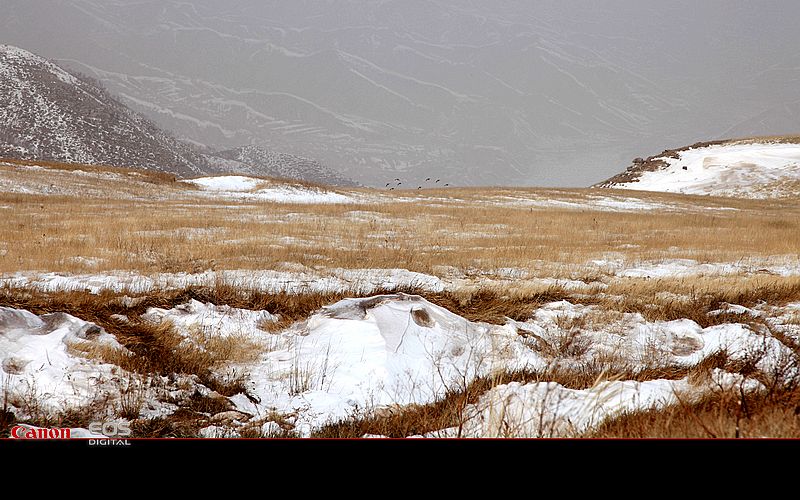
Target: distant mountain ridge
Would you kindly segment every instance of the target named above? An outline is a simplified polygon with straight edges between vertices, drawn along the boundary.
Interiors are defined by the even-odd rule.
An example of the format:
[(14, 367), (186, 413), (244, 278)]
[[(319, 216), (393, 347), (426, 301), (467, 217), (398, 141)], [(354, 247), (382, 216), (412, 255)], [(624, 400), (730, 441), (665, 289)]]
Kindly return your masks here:
[(0, 45), (0, 157), (36, 159), (150, 169), (185, 176), (197, 175), (213, 170), (202, 156), (114, 98), (111, 94), (86, 77), (69, 73), (60, 67), (28, 51), (9, 45)]
[(244, 173), (309, 181), (344, 186), (359, 185), (314, 160), (301, 156), (278, 152), (255, 146), (247, 146), (209, 154), (200, 153), (192, 145), (179, 141), (138, 113), (128, 108), (95, 81), (83, 75), (71, 73), (39, 56), (20, 48), (8, 45), (0, 45), (0, 157), (138, 168), (163, 172), (185, 177), (217, 173)]
[(292, 154), (278, 152), (254, 145), (250, 145), (211, 154), (205, 156), (206, 161), (220, 171), (239, 172), (274, 177), (294, 179), (340, 186), (357, 186), (358, 184), (327, 167), (315, 160)]
[(598, 184), (594, 187), (751, 198), (800, 197), (800, 136), (772, 136), (768, 137), (702, 142), (684, 148), (664, 150), (661, 154), (645, 158), (636, 158), (626, 170)]

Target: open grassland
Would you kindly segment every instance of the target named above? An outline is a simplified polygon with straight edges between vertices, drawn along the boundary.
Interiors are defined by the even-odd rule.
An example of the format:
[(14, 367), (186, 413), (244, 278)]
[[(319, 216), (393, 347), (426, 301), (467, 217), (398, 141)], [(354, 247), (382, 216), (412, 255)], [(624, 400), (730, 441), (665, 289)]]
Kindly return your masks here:
[[(214, 196), (158, 174), (132, 182), (132, 174), (108, 170), (80, 176), (71, 171), (0, 165), (0, 273), (25, 271), (79, 273), (130, 270), (145, 273), (238, 269), (280, 269), (288, 263), (314, 268), (400, 268), (434, 274), (444, 269), (484, 272), (511, 267), (538, 276), (581, 278), (591, 261), (623, 261), (628, 264), (667, 259), (691, 259), (698, 262), (756, 262), (769, 259), (796, 258), (800, 240), (800, 201), (753, 201), (580, 189), (461, 189), (405, 191), (337, 190), (353, 197), (355, 204), (291, 204)], [(17, 186), (15, 192), (2, 186)]]
[[(498, 371), (457, 385), (434, 403), (370, 409), (313, 429), (313, 437), (410, 436), (461, 436), (485, 394), (509, 384), (557, 384), (569, 390), (590, 391), (612, 382), (688, 381), (688, 385), (712, 385), (699, 400), (679, 396), (676, 405), (621, 413), (590, 429), (566, 435), (584, 437), (800, 437), (800, 277), (797, 271), (800, 242), (800, 201), (793, 199), (762, 201), (592, 189), (553, 189), (465, 188), (406, 190), (335, 189), (348, 203), (281, 203), (259, 199), (257, 189), (244, 193), (212, 193), (164, 175), (118, 169), (23, 162), (0, 162), (0, 276), (52, 273), (98, 275), (130, 271), (141, 275), (266, 270), (324, 273), (332, 269), (403, 269), (443, 277), (458, 277), (442, 290), (407, 283), (358, 293), (358, 288), (279, 293), (219, 279), (211, 285), (142, 290), (49, 290), (7, 282), (0, 287), (0, 306), (42, 315), (64, 312), (99, 325), (129, 351), (86, 350), (83, 355), (103, 360), (136, 377), (137, 383), (125, 382), (115, 415), (131, 420), (136, 437), (194, 437), (211, 424), (218, 425), (235, 412), (231, 397), (253, 398), (244, 376), (219, 377), (220, 369), (230, 363), (248, 364), (277, 346), (282, 337), (327, 306), (348, 297), (407, 292), (469, 320), (491, 325), (514, 325), (516, 333), (547, 365), (536, 369)], [(718, 351), (690, 365), (665, 360), (664, 352), (686, 357), (700, 348), (688, 337), (673, 336), (669, 346), (647, 345), (633, 363), (625, 353), (592, 353), (599, 339), (630, 336), (684, 319), (701, 330), (739, 325), (759, 339), (775, 343), (788, 354), (771, 364), (763, 363), (767, 351), (741, 353)], [(180, 308), (191, 301), (276, 315), (257, 326), (270, 341), (263, 345), (247, 336), (215, 337), (146, 319), (149, 310)], [(52, 415), (41, 410), (36, 397), (17, 397), (15, 405), (25, 408), (26, 424), (84, 426), (106, 415), (107, 399)], [(236, 435), (247, 437), (288, 437), (300, 435), (292, 412), (245, 416), (239, 412)], [(645, 274), (625, 271), (682, 259), (692, 263), (694, 271), (684, 276), (669, 267)], [(757, 390), (726, 386), (712, 387), (720, 372), (759, 384)], [(158, 405), (174, 405), (169, 413), (143, 417), (146, 398), (160, 393)], [(297, 394), (308, 389), (310, 376), (301, 366), (288, 375)], [(563, 302), (576, 309), (533, 321), (538, 310)], [(0, 435), (19, 421), (2, 400)], [(329, 189), (307, 183), (290, 183), (298, 189)], [(515, 438), (513, 426), (492, 433)], [(262, 186), (287, 185), (274, 179), (263, 179)], [(541, 424), (535, 436), (555, 435)], [(717, 272), (728, 264), (733, 271)]]

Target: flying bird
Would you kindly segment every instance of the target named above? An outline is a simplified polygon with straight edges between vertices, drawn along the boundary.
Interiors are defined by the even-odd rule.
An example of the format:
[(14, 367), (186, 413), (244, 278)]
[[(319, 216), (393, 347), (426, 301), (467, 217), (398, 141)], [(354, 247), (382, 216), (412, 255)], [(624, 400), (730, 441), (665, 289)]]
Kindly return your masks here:
[(391, 183), (386, 183), (386, 187), (388, 187), (390, 184)]
[(431, 178), (426, 178), (426, 182), (431, 180)]
[(444, 186), (449, 186), (449, 183), (445, 183)]
[(434, 182), (437, 183), (441, 182), (440, 181), (440, 179), (438, 179)]

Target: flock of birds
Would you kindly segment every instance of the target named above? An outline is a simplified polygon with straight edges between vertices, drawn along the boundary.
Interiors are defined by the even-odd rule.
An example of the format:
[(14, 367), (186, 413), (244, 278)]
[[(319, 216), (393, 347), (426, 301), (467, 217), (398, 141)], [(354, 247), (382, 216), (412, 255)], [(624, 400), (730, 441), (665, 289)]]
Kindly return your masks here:
[[(402, 185), (402, 180), (396, 177), (393, 181), (387, 182), (385, 186), (391, 190), (393, 190), (398, 187)], [(437, 179), (432, 183), (435, 185), (440, 183), (441, 179)], [(429, 182), (433, 179), (429, 177), (430, 178), (426, 178), (424, 182)], [(441, 185), (444, 187), (448, 187), (450, 183), (445, 183)], [(419, 185), (416, 189), (422, 189), (423, 185)], [(396, 182), (394, 186), (391, 185)]]

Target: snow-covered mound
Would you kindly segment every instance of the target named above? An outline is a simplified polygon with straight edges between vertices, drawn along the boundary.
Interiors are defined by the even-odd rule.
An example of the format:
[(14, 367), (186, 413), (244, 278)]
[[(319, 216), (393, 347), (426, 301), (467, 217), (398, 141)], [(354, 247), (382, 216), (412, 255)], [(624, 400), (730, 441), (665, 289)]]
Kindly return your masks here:
[(74, 163), (99, 164), (126, 167), (138, 167), (184, 175), (208, 172), (210, 168), (201, 156), (113, 98), (109, 93), (85, 77), (73, 75), (56, 65), (36, 55), (19, 48), (0, 44), (0, 157), (51, 160)]
[(25, 410), (33, 406), (45, 413), (61, 410), (71, 406), (80, 406), (97, 398), (98, 394), (119, 394), (123, 372), (116, 366), (82, 356), (80, 352), (100, 348), (120, 350), (124, 349), (113, 337), (97, 326), (64, 313), (55, 313), (38, 316), (27, 311), (0, 307), (0, 374), (12, 406)]
[[(134, 355), (99, 326), (61, 312), (38, 316), (28, 311), (0, 306), (0, 398), (20, 424), (55, 419), (75, 411), (98, 422), (110, 422), (168, 415), (179, 408), (175, 403), (196, 393), (221, 397), (198, 382), (196, 376), (172, 373), (168, 376), (134, 373), (109, 361)], [(207, 315), (193, 315), (213, 335), (239, 334), (214, 327), (226, 315), (238, 320), (237, 311), (227, 307), (212, 307)], [(72, 428), (71, 438), (105, 437), (81, 428)], [(268, 313), (254, 313), (247, 311), (246, 318), (268, 317)], [(241, 321), (222, 322), (240, 329)], [(180, 313), (191, 314), (193, 310), (190, 305)], [(127, 317), (120, 316), (119, 320), (128, 321)]]
[(357, 202), (354, 197), (320, 188), (280, 183), (267, 180), (243, 176), (215, 176), (192, 179), (186, 181), (199, 186), (205, 191), (212, 192), (217, 196), (241, 199), (248, 199), (270, 201), (281, 203), (353, 203)]
[(255, 178), (243, 176), (230, 175), (225, 176), (205, 177), (186, 181), (200, 186), (204, 189), (210, 191), (235, 192), (247, 192), (255, 189), (260, 184), (265, 181)]
[(800, 144), (740, 141), (717, 144), (666, 152), (661, 156), (652, 157), (645, 160), (637, 159), (636, 164), (623, 173), (599, 185), (601, 187), (705, 195), (762, 198), (796, 196), (800, 193)]
[[(226, 330), (246, 332), (248, 337), (269, 346), (257, 361), (235, 366), (220, 367), (220, 377), (233, 372), (246, 373), (249, 398), (236, 396), (230, 398), (240, 411), (253, 415), (277, 414), (295, 416), (299, 434), (307, 435), (316, 427), (327, 422), (346, 418), (357, 413), (399, 405), (430, 403), (442, 397), (450, 390), (461, 390), (477, 377), (507, 370), (542, 367), (541, 358), (525, 346), (513, 327), (471, 322), (418, 296), (399, 293), (360, 299), (346, 299), (326, 307), (306, 320), (278, 334), (257, 330), (262, 317), (236, 310), (224, 317), (210, 304), (192, 303), (169, 310), (151, 309), (145, 317), (158, 322), (171, 321), (181, 333), (187, 334), (194, 325), (205, 323), (208, 336), (225, 335)], [(228, 323), (227, 327), (215, 327), (213, 317)]]
[(331, 371), (327, 392), (366, 402), (371, 401), (378, 404), (403, 404), (431, 402), (451, 389), (463, 388), (464, 383), (495, 371), (538, 366), (540, 359), (523, 345), (515, 329), (511, 327), (471, 322), (418, 296), (399, 293), (363, 299), (346, 299), (325, 308), (306, 322), (307, 335), (301, 335), (296, 345), (300, 361), (319, 366), (328, 365)]

